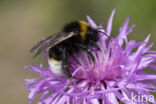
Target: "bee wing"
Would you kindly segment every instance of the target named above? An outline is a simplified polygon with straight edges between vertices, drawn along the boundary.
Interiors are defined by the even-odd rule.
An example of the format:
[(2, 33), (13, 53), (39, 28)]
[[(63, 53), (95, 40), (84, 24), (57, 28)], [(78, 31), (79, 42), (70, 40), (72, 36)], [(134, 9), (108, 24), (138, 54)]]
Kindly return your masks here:
[(61, 32), (57, 33), (48, 37), (41, 41), (36, 44), (30, 51), (31, 52), (35, 52), (34, 58), (35, 57), (45, 50), (51, 47), (53, 47), (59, 43), (62, 42), (67, 39), (77, 34), (73, 32), (67, 33), (66, 33)]

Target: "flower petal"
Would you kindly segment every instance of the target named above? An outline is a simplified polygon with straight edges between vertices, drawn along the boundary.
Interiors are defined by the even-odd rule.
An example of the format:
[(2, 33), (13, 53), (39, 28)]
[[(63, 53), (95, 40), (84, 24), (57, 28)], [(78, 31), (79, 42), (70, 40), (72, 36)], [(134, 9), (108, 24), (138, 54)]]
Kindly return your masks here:
[(156, 80), (156, 75), (137, 75), (136, 77), (137, 81), (148, 80)]
[(96, 23), (90, 18), (92, 17), (87, 16), (88, 23), (94, 28), (96, 29), (97, 27)]
[(126, 31), (128, 26), (129, 20), (129, 16), (128, 16), (123, 25), (120, 29), (120, 32), (117, 38), (118, 43), (121, 47), (123, 43), (123, 39), (127, 38), (126, 37)]
[(108, 36), (110, 36), (112, 27), (113, 18), (115, 13), (115, 8), (112, 12), (107, 25), (106, 32)]

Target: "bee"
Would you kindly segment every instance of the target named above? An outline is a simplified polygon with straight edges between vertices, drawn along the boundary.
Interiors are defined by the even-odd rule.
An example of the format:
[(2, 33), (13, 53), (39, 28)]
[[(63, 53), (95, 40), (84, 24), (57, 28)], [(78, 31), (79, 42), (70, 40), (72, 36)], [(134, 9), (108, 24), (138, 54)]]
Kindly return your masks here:
[[(71, 78), (72, 76), (70, 70), (68, 66), (68, 57), (75, 53), (80, 52), (78, 51), (82, 50), (86, 51), (88, 55), (91, 59), (94, 64), (93, 67), (94, 70), (95, 63), (95, 59), (91, 51), (90, 47), (94, 47), (98, 50), (100, 50), (99, 46), (96, 44), (99, 39), (99, 37), (98, 33), (101, 32), (103, 32), (98, 29), (95, 29), (90, 26), (89, 24), (84, 21), (83, 21), (79, 20), (81, 21), (76, 21), (65, 25), (62, 31), (52, 35), (37, 43), (30, 51), (31, 52), (35, 52), (34, 58), (35, 57), (37, 56), (45, 50), (49, 51), (48, 52), (48, 61), (50, 68), (52, 71), (54, 73), (58, 75), (62, 75), (64, 74)], [(105, 32), (104, 34), (109, 38), (109, 37)]]

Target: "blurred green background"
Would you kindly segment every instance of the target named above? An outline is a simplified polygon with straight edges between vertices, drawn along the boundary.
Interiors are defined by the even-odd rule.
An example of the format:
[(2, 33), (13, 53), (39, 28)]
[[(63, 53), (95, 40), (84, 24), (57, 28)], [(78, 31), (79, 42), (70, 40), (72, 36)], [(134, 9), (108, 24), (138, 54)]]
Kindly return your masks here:
[[(62, 27), (65, 24), (75, 20), (86, 20), (86, 15), (91, 16), (95, 21), (97, 23), (103, 22), (104, 26), (105, 26), (113, 8), (116, 8), (116, 12), (113, 25), (113, 29), (112, 34), (117, 35), (119, 28), (122, 24), (127, 16), (130, 15), (130, 25), (136, 24), (137, 26), (133, 31), (129, 37), (129, 39), (134, 39), (138, 41), (142, 41), (146, 37), (148, 33), (152, 34), (150, 41), (156, 43), (156, 12), (155, 14), (156, 8), (156, 0), (0, 0), (0, 61), (0, 104), (28, 104), (28, 98), (27, 100), (28, 93), (28, 89), (24, 87), (24, 78), (34, 78), (37, 76), (23, 67), (26, 65), (32, 65), (30, 64), (39, 65), (42, 61), (44, 64), (44, 60), (43, 56), (40, 56), (35, 59), (31, 59), (33, 55), (29, 53), (29, 49), (44, 36), (47, 36), (59, 31)], [(153, 49), (156, 50), (156, 48), (154, 45)]]

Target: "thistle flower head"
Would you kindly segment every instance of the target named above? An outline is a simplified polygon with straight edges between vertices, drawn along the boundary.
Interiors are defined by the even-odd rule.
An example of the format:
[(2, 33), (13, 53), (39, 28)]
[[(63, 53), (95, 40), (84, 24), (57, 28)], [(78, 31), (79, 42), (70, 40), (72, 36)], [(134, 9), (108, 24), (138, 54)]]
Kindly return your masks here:
[[(156, 74), (148, 74), (144, 72), (144, 68), (151, 68), (156, 69), (155, 63), (156, 61), (156, 51), (149, 51), (153, 44), (147, 45), (150, 37), (150, 33), (145, 40), (141, 42), (136, 42), (133, 40), (128, 41), (127, 36), (131, 32), (135, 25), (128, 27), (129, 17), (127, 18), (120, 30), (119, 34), (114, 38), (108, 39), (103, 33), (99, 33), (100, 40), (97, 43), (101, 50), (102, 51), (98, 51), (91, 47), (91, 50), (95, 58), (96, 62), (94, 69), (91, 69), (94, 65), (92, 61), (86, 52), (82, 50), (82, 51), (78, 53), (74, 53), (73, 55), (68, 58), (69, 69), (72, 74), (72, 84), (70, 84), (70, 79), (63, 76), (57, 76), (51, 71), (49, 67), (45, 68), (40, 65), (39, 67), (35, 66), (28, 66), (27, 68), (36, 72), (40, 75), (38, 79), (26, 79), (27, 83), (24, 85), (29, 88), (29, 99), (30, 103), (34, 99), (35, 95), (41, 93), (42, 95), (38, 103), (39, 104), (45, 103), (46, 104), (118, 104), (122, 102), (126, 104), (139, 104), (131, 100), (131, 93), (140, 94), (145, 94), (150, 97), (150, 93), (156, 89), (156, 86), (149, 83), (145, 83), (145, 81), (156, 81)], [(104, 32), (110, 36), (111, 32), (112, 23), (115, 11), (114, 9), (111, 15), (106, 29), (100, 29)], [(94, 28), (103, 28), (101, 25), (97, 26), (91, 18), (87, 15), (88, 23)], [(138, 49), (135, 52), (134, 49)], [(45, 54), (46, 57), (46, 51)]]

